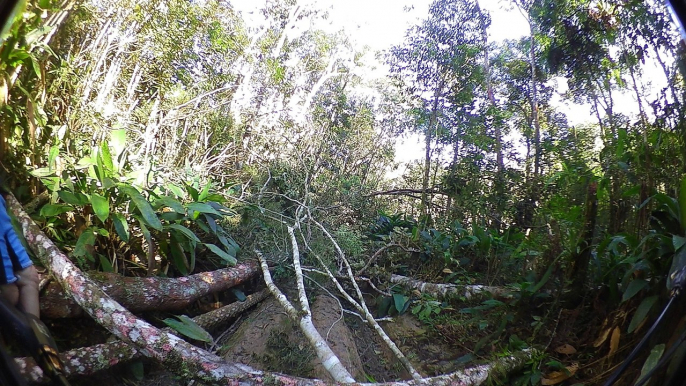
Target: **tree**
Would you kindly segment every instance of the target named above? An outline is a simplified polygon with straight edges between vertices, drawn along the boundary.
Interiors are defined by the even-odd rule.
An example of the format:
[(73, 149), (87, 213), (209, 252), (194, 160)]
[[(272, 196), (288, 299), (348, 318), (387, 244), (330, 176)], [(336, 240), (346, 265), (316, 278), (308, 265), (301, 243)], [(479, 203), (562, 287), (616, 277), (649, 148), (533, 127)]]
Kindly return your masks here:
[(482, 23), (487, 22), (481, 15), (476, 2), (469, 0), (437, 0), (430, 6), (429, 17), (418, 26), (414, 27), (408, 31), (404, 45), (393, 47), (387, 59), (394, 79), (414, 104), (413, 113), (425, 137), (425, 151), (422, 187), (424, 191), (422, 195), (421, 210), (425, 222), (429, 221), (429, 182), (432, 153), (432, 142), (437, 141), (447, 133), (451, 133), (450, 142), (456, 147), (460, 140), (458, 124), (465, 121), (464, 117), (470, 113), (474, 104), (475, 89), (480, 82), (479, 78), (481, 69), (476, 63), (484, 44)]

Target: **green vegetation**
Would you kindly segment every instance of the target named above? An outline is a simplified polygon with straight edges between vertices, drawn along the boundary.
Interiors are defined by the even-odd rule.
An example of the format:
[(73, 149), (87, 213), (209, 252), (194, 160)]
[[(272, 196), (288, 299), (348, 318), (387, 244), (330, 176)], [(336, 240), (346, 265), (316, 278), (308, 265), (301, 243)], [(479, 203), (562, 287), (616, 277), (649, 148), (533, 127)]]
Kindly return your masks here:
[[(355, 269), (381, 289), (374, 308), (377, 318), (412, 313), (438, 338), (460, 347), (460, 365), (533, 346), (540, 349), (516, 381), (523, 385), (570, 378), (592, 385), (607, 377), (599, 361), (618, 362), (617, 347), (632, 347), (667, 301), (671, 274), (686, 264), (686, 121), (684, 67), (677, 31), (661, 1), (513, 0), (511, 13), (523, 15), (530, 27), (529, 36), (497, 42), (487, 40), (492, 19), (476, 0), (434, 0), (426, 17), (408, 30), (404, 42), (377, 56), (391, 69), (387, 78), (371, 80), (364, 75), (375, 65), (371, 56), (355, 47), (347, 36), (310, 28), (328, 15), (290, 0), (273, 0), (262, 12), (265, 27), (256, 31), (232, 8), (218, 1), (29, 1), (25, 12), (18, 15), (0, 49), (0, 171), (11, 191), (25, 203), (35, 199), (32, 217), (80, 267), (131, 275), (180, 276), (237, 263), (259, 248), (274, 260), (277, 279), (289, 280), (291, 244), (284, 224), (308, 217), (328, 228)], [(387, 280), (392, 273), (438, 284), (501, 286), (507, 296), (443, 297), (392, 286)], [(333, 273), (344, 274), (334, 249), (322, 230), (310, 227), (297, 234), (304, 266), (313, 265), (319, 256)], [(301, 369), (305, 377), (311, 352), (291, 345), (284, 333), (269, 338), (275, 354), (261, 359), (271, 369)], [(425, 142), (422, 160), (411, 162), (400, 176), (390, 180), (397, 138), (416, 134)], [(653, 340), (656, 345), (673, 341), (683, 330), (674, 317)], [(591, 112), (584, 122), (565, 110), (563, 103), (582, 104)], [(554, 351), (565, 344), (577, 347), (572, 355)], [(623, 381), (638, 377), (642, 361)], [(322, 272), (312, 272), (309, 279), (318, 280)]]

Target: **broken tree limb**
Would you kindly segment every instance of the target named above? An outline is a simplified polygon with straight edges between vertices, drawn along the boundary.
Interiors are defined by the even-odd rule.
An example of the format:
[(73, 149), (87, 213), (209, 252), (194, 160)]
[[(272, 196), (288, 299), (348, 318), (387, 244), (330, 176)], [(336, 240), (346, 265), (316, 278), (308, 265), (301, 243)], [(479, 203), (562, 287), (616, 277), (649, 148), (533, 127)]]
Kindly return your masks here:
[[(238, 264), (234, 267), (205, 272), (178, 278), (148, 277), (124, 277), (120, 275), (111, 273), (94, 272), (89, 274), (106, 293), (123, 306), (133, 312), (139, 312), (151, 310), (160, 311), (179, 310), (185, 308), (202, 297), (209, 294), (223, 291), (245, 282), (260, 272), (258, 264), (253, 261), (245, 261)], [(83, 316), (83, 311), (71, 297), (67, 296), (58, 283), (50, 283), (41, 297), (41, 315), (47, 318), (62, 318)]]
[[(110, 342), (89, 347), (75, 349), (59, 354), (65, 366), (67, 376), (79, 375), (84, 376), (91, 375), (99, 371), (107, 369), (117, 364), (127, 362), (141, 356), (140, 352), (131, 345), (121, 341)], [(219, 324), (237, 316), (266, 298), (271, 294), (266, 288), (259, 292), (247, 296), (246, 300), (242, 302), (236, 302), (204, 314), (198, 316), (192, 319), (203, 329), (215, 329)], [(32, 358), (14, 358), (23, 376), (33, 382), (50, 381), (43, 374)], [(173, 333), (172, 329), (166, 328), (163, 330)]]
[[(107, 369), (115, 365), (132, 360), (141, 356), (141, 353), (132, 346), (121, 341), (108, 343), (100, 344), (88, 347), (80, 348), (61, 353), (60, 356), (65, 366), (65, 371), (67, 376), (79, 375), (86, 376), (94, 374), (99, 371)], [(37, 383), (48, 382), (51, 380), (44, 376), (42, 370), (36, 364), (33, 358), (15, 358), (15, 362), (19, 368), (21, 374), (28, 380)]]
[(145, 356), (156, 360), (169, 370), (184, 378), (189, 378), (207, 384), (226, 384), (230, 382), (252, 384), (265, 382), (266, 377), (272, 385), (315, 384), (324, 384), (320, 381), (309, 381), (273, 373), (266, 373), (241, 364), (227, 363), (219, 357), (202, 349), (192, 345), (172, 334), (161, 331), (128, 311), (102, 291), (93, 280), (84, 275), (54, 244), (33, 222), (13, 196), (9, 195), (7, 201), (10, 210), (14, 212), (21, 226), (26, 239), (30, 247), (63, 287), (67, 293), (71, 295), (80, 306), (100, 324), (120, 339), (130, 343)]
[(294, 263), (298, 284), (299, 299), (301, 303), (302, 312), (298, 312), (286, 297), (274, 283), (271, 277), (266, 259), (259, 250), (254, 250), (259, 258), (263, 273), (263, 277), (268, 289), (284, 309), (291, 320), (298, 323), (303, 333), (311, 344), (322, 364), (336, 382), (349, 383), (355, 382), (354, 378), (343, 365), (339, 359), (316, 329), (312, 321), (311, 313), (304, 288), (304, 284), (299, 259), (299, 252), (297, 247), (297, 243), (293, 234), (293, 228), (289, 226), (288, 229), (292, 239), (293, 247)]
[(366, 320), (374, 329), (380, 337), (415, 380), (422, 379), (420, 374), (415, 370), (413, 366), (387, 334), (375, 319), (369, 310), (365, 301), (361, 290), (355, 279), (351, 266), (344, 253), (336, 241), (327, 229), (313, 218), (310, 213), (310, 219), (327, 237), (332, 243), (338, 255), (339, 260), (343, 263), (348, 277), (357, 295), (357, 301), (354, 300), (342, 287), (338, 281), (318, 255), (314, 254), (318, 261), (323, 266), (330, 278), (336, 285), (342, 295), (364, 316)]
[(402, 249), (407, 252), (420, 252), (419, 250), (413, 249), (409, 249), (399, 244), (395, 243), (391, 243), (384, 246), (375, 252), (365, 265), (364, 267), (360, 269), (357, 273), (358, 276), (364, 273), (365, 270), (386, 250), (392, 247), (398, 247)]
[(206, 329), (211, 330), (228, 320), (236, 317), (268, 297), (270, 293), (268, 289), (264, 289), (256, 293), (247, 296), (246, 300), (242, 302), (235, 302), (220, 308), (198, 316), (193, 319), (197, 324)]
[(508, 298), (512, 296), (513, 289), (502, 287), (478, 285), (465, 285), (441, 284), (424, 282), (404, 276), (392, 274), (390, 280), (391, 283), (398, 284), (406, 288), (418, 290), (419, 292), (433, 296), (437, 298), (456, 297), (463, 297), (467, 299), (477, 296), (485, 296), (490, 293), (493, 297)]

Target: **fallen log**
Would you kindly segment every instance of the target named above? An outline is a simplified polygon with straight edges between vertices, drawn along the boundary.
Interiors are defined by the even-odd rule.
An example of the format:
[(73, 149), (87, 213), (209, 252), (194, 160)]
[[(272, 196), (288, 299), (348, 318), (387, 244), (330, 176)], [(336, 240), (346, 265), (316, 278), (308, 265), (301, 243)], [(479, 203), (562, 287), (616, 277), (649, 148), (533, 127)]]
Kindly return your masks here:
[[(246, 261), (238, 264), (234, 267), (205, 272), (178, 278), (150, 277), (125, 277), (112, 273), (94, 272), (89, 274), (105, 292), (123, 306), (132, 312), (139, 312), (151, 310), (160, 311), (168, 311), (184, 309), (202, 297), (210, 294), (223, 291), (238, 285), (248, 280), (260, 272), (259, 264), (252, 261)], [(48, 285), (41, 297), (41, 316), (48, 318), (67, 318), (84, 316), (84, 311), (72, 298), (67, 295), (58, 283), (53, 282)]]
[[(213, 385), (239, 384), (250, 385), (325, 385), (323, 381), (298, 378), (275, 373), (263, 372), (242, 364), (228, 363), (215, 355), (188, 343), (172, 334), (161, 331), (148, 323), (138, 318), (111, 298), (77, 268), (32, 221), (15, 198), (10, 195), (7, 199), (9, 209), (13, 211), (20, 224), (28, 244), (65, 290), (90, 315), (100, 324), (120, 339), (129, 343), (142, 354), (159, 362), (169, 370), (182, 377)], [(398, 385), (423, 385), (428, 383), (435, 385), (480, 385), (496, 368), (504, 372), (523, 365), (531, 357), (530, 352), (499, 359), (494, 362), (457, 373), (432, 378), (389, 384)]]
[[(127, 362), (140, 357), (142, 353), (130, 344), (120, 341), (109, 342), (88, 347), (71, 350), (60, 354), (65, 366), (67, 376), (79, 375), (84, 376), (92, 375), (99, 371), (107, 369), (118, 364)], [(236, 302), (193, 318), (196, 323), (205, 329), (211, 330), (224, 322), (241, 314), (269, 296), (269, 291), (265, 289), (259, 292), (249, 295), (244, 302)], [(51, 381), (44, 376), (41, 370), (32, 358), (15, 358), (15, 362), (18, 366), (22, 375), (32, 382), (40, 383)], [(163, 331), (174, 333), (170, 328)]]
[[(499, 376), (517, 371), (531, 358), (531, 350), (525, 350), (506, 357), (500, 358), (486, 364), (471, 367), (448, 374), (423, 379), (419, 381), (413, 380), (398, 382), (359, 384), (370, 386), (418, 386), (422, 385), (451, 386), (479, 386), (495, 373)], [(119, 341), (113, 343), (94, 346), (70, 351), (62, 354), (69, 374), (89, 375), (95, 372), (85, 372), (83, 369), (92, 369), (103, 370), (125, 361), (124, 357), (128, 357), (127, 361), (141, 356), (140, 352), (128, 344)], [(32, 382), (40, 382), (44, 379), (41, 369), (34, 365), (33, 359), (18, 358), (17, 362), (21, 367), (22, 373)], [(292, 377), (293, 385), (305, 386), (324, 385), (327, 383), (317, 380), (300, 379)], [(266, 376), (252, 383), (254, 385), (271, 385), (269, 375)], [(279, 375), (281, 379), (289, 379), (289, 377)]]
[[(161, 331), (133, 314), (111, 298), (91, 279), (80, 271), (54, 244), (29, 217), (15, 198), (9, 194), (7, 201), (9, 209), (13, 211), (21, 227), (28, 244), (41, 261), (51, 272), (69, 295), (92, 317), (105, 328), (120, 339), (131, 344), (145, 356), (156, 360), (169, 370), (182, 377), (192, 379), (207, 384), (225, 384), (230, 381), (251, 384), (264, 382), (266, 376), (273, 385), (291, 385), (305, 381), (277, 374), (264, 373), (242, 364), (227, 363), (219, 357), (185, 341), (172, 334)], [(321, 380), (307, 383), (322, 384)]]
[(505, 287), (477, 285), (465, 285), (441, 284), (424, 282), (404, 276), (392, 274), (390, 279), (391, 283), (398, 284), (409, 289), (414, 289), (422, 293), (430, 295), (437, 298), (458, 297), (463, 297), (467, 299), (478, 296), (485, 296), (490, 293), (493, 297), (508, 298), (512, 297), (513, 290)]

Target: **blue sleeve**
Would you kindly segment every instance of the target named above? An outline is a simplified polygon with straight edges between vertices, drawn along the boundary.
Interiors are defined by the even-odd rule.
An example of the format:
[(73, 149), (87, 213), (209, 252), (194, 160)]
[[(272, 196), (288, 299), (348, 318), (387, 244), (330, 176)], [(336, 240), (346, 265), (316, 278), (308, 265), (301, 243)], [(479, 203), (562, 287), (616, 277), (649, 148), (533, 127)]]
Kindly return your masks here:
[[(31, 260), (14, 230), (11, 220), (7, 212), (5, 199), (0, 194), (0, 233), (4, 236), (7, 244), (7, 250), (11, 249), (17, 257), (23, 268), (30, 265)], [(11, 258), (9, 256), (2, 256), (3, 260)]]

